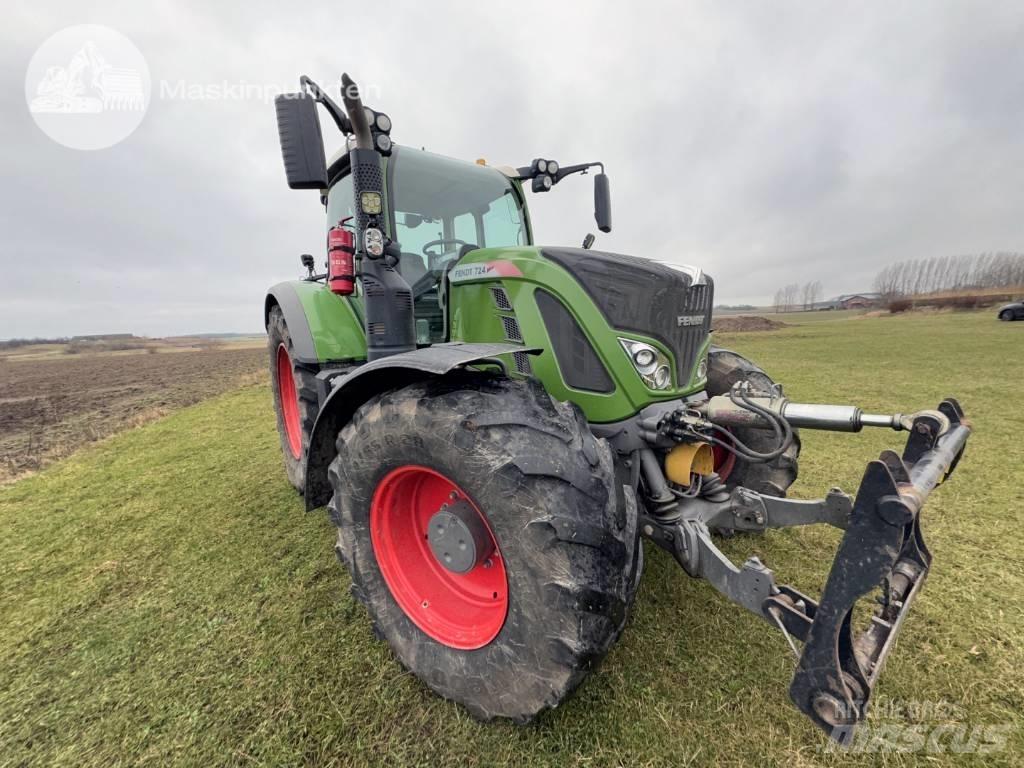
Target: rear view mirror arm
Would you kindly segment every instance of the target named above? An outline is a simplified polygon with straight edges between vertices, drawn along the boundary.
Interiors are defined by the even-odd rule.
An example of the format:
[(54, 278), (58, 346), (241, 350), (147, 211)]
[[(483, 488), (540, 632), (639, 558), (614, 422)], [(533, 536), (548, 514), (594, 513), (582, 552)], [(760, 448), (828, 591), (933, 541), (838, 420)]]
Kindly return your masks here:
[(315, 100), (324, 106), (338, 128), (343, 134), (348, 135), (353, 132), (351, 123), (341, 107), (326, 94), (321, 87), (307, 76), (303, 75), (300, 79), (300, 84), (304, 91), (312, 95)]
[[(584, 163), (560, 168), (553, 176), (553, 182), (556, 183), (567, 176), (576, 173), (581, 173), (585, 174), (591, 167), (599, 167), (601, 173), (604, 173), (604, 167), (602, 162), (598, 161), (596, 162)], [(538, 175), (533, 166), (524, 166), (516, 169), (517, 173), (517, 179), (521, 180), (526, 180), (531, 179)]]
[(599, 167), (601, 173), (605, 173), (603, 163), (599, 162), (584, 163), (560, 168), (554, 176), (555, 184), (567, 176), (576, 173), (586, 174), (590, 167)]

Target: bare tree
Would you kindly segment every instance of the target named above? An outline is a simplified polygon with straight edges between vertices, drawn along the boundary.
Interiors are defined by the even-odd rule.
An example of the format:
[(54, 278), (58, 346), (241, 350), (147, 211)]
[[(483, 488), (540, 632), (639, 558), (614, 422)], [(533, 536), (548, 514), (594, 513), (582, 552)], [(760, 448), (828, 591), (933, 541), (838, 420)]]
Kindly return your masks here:
[(811, 284), (810, 301), (810, 309), (813, 309), (815, 304), (816, 304), (823, 298), (823, 287), (821, 281), (816, 280)]
[(785, 286), (782, 290), (782, 311), (786, 312), (790, 312), (796, 309), (799, 297), (800, 287), (796, 282)]
[(876, 275), (874, 286), (877, 291), (887, 298), (935, 293), (945, 291), (978, 290), (996, 288), (1016, 288), (1024, 285), (1024, 254), (1017, 252), (1001, 252), (973, 255), (934, 257), (896, 262), (884, 268)]

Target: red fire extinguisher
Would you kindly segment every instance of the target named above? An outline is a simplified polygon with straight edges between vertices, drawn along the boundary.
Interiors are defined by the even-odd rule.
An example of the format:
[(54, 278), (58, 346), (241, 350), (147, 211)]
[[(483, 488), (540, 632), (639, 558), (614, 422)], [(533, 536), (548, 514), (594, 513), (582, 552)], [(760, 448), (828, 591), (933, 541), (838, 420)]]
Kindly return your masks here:
[(351, 295), (354, 290), (354, 233), (349, 222), (351, 217), (342, 220), (328, 231), (328, 285), (331, 291), (339, 295)]

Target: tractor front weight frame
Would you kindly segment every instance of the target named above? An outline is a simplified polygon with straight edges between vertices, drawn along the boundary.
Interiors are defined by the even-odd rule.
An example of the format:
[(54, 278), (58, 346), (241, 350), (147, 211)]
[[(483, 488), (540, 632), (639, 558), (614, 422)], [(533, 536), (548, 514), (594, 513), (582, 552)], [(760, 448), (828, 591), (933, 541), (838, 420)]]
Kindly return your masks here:
[[(782, 632), (798, 660), (789, 695), (799, 709), (839, 743), (848, 743), (858, 723), (864, 719), (879, 673), (911, 606), (929, 571), (932, 560), (921, 533), (920, 512), (930, 492), (953, 473), (972, 429), (957, 401), (948, 398), (935, 410), (904, 417), (892, 417), (887, 426), (910, 431), (902, 456), (888, 449), (868, 465), (855, 498), (834, 487), (824, 498), (810, 501), (772, 497), (743, 487), (679, 504), (675, 511), (641, 514), (641, 534), (671, 554), (691, 576), (703, 578), (728, 599), (758, 615)], [(773, 572), (754, 556), (738, 567), (713, 544), (710, 530), (754, 531), (826, 523), (844, 531), (819, 603), (790, 586), (776, 583)], [(880, 589), (879, 605), (865, 630), (857, 634), (854, 627), (854, 608), (858, 600)]]

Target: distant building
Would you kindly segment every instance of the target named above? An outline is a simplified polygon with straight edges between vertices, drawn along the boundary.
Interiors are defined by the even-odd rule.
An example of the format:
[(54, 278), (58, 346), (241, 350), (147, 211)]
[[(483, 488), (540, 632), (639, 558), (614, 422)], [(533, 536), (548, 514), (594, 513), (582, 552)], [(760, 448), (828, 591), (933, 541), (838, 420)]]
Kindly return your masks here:
[(882, 304), (882, 296), (880, 293), (868, 292), (863, 293), (845, 294), (821, 303), (820, 307), (824, 309), (853, 309), (870, 308), (878, 306)]

